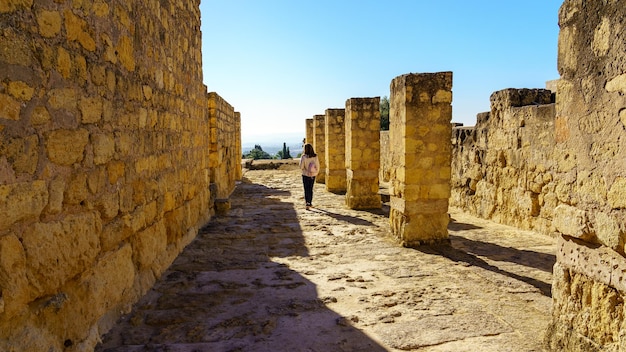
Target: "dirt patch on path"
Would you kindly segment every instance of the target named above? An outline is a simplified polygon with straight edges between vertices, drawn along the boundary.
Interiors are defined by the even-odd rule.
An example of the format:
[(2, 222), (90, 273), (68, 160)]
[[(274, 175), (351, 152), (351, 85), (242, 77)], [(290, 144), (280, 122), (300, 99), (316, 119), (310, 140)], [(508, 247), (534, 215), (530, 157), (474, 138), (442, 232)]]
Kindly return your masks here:
[(247, 171), (232, 197), (232, 208), (228, 216), (215, 218), (184, 251), (148, 294), (103, 339), (97, 351), (541, 351), (541, 341), (549, 320), (551, 271), (554, 260), (554, 239), (475, 218), (452, 209), (450, 229), (451, 246), (412, 249), (400, 247), (390, 235), (386, 207), (376, 211), (356, 211), (345, 208), (344, 196), (325, 192), (322, 184), (315, 185), (314, 210), (305, 210), (299, 170)]

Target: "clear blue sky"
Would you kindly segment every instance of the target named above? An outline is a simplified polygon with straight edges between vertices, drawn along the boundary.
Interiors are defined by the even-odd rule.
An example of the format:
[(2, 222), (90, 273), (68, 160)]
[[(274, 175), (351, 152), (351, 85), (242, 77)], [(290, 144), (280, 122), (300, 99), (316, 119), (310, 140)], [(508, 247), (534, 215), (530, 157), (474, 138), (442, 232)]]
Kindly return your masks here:
[(241, 113), (243, 139), (254, 139), (257, 135), (276, 136), (298, 133), (304, 137), (305, 119), (324, 113), (327, 108), (344, 108), (346, 100), (352, 97), (388, 96), (391, 79), (406, 73), (453, 71), (453, 121), (474, 126), (477, 113), (489, 110), (489, 96), (495, 91), (507, 88), (544, 88), (546, 81), (558, 78), (557, 65), (558, 10), (563, 1), (551, 0), (504, 1), (488, 0), (387, 0), (201, 0), (204, 81), (210, 91), (215, 91)]

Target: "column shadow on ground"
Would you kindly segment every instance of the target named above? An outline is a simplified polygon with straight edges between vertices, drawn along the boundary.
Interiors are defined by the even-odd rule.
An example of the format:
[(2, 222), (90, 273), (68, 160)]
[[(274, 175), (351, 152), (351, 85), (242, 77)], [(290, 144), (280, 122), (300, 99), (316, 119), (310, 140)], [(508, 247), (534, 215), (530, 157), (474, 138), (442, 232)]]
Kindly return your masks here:
[[(533, 286), (539, 290), (544, 296), (551, 297), (551, 284), (534, 278), (521, 275), (501, 269), (496, 266), (490, 264), (476, 255), (468, 252), (461, 248), (456, 248), (462, 240), (462, 236), (460, 242), (458, 236), (450, 236), (451, 244), (431, 245), (423, 245), (418, 248), (421, 252), (445, 257), (455, 262), (465, 263), (486, 270), (523, 282)], [(524, 253), (524, 255), (532, 255), (529, 253)], [(506, 258), (501, 259), (506, 260)], [(509, 252), (513, 253), (514, 251)]]
[(469, 239), (461, 236), (450, 235), (450, 239), (454, 244), (454, 246), (464, 251), (478, 256), (487, 257), (496, 261), (504, 261), (538, 269), (547, 272), (551, 273), (557, 257), (553, 254), (550, 254), (527, 250), (501, 246), (493, 243)]
[(231, 196), (231, 209), (229, 215), (214, 219), (200, 231), (197, 237), (178, 257), (147, 294), (133, 306), (132, 312), (122, 317), (97, 347), (96, 351), (118, 352), (123, 351), (365, 351), (383, 352), (387, 350), (349, 323), (349, 319), (338, 314), (326, 306), (324, 297), (318, 297), (316, 285), (298, 272), (281, 263), (279, 258), (292, 256), (307, 257), (308, 253), (294, 204), (281, 201), (289, 192), (243, 181)]

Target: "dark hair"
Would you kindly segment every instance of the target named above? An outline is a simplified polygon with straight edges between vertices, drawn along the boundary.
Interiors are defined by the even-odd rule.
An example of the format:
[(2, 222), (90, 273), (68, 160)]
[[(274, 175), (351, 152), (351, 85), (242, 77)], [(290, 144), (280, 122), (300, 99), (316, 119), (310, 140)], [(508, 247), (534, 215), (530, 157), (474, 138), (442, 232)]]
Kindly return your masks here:
[(304, 145), (304, 154), (308, 157), (314, 157), (317, 155), (314, 150), (312, 145), (308, 143)]

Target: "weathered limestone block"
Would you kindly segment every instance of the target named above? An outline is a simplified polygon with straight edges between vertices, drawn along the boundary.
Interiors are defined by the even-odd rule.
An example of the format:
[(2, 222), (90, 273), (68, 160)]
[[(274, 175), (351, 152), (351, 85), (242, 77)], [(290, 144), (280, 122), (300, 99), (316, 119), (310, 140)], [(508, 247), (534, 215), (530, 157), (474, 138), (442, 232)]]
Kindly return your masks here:
[(46, 108), (42, 106), (37, 106), (39, 107), (36, 107), (31, 115), (31, 123), (34, 125), (41, 125), (47, 123), (50, 119), (50, 114)]
[(39, 32), (42, 36), (50, 38), (55, 36), (59, 34), (61, 30), (62, 23), (60, 14), (55, 11), (49, 11), (42, 9), (37, 12), (37, 21), (39, 28)]
[(86, 200), (89, 195), (89, 191), (87, 185), (87, 175), (83, 173), (77, 173), (79, 174), (74, 174), (68, 183), (66, 189), (64, 193), (64, 202), (67, 204), (79, 204), (85, 200)]
[(101, 119), (103, 111), (103, 105), (102, 98), (98, 97), (89, 97), (87, 98), (83, 98), (78, 102), (78, 107), (81, 112), (82, 118), (82, 122), (86, 124), (91, 123), (98, 123)]
[(39, 139), (37, 135), (31, 135), (23, 138), (19, 138), (9, 139), (0, 143), (0, 155), (4, 155), (8, 160), (12, 161), (13, 170), (17, 174), (27, 173), (28, 174), (34, 174), (37, 168), (39, 160)]
[(624, 222), (619, 220), (616, 215), (610, 214), (612, 213), (597, 212), (593, 221), (593, 229), (598, 240), (601, 244), (610, 248), (616, 251), (620, 251), (624, 247), (621, 247), (620, 243), (623, 237), (626, 233), (626, 228), (624, 228)]
[(44, 181), (35, 181), (22, 183), (4, 185), (0, 185), (0, 230), (8, 230), (10, 226), (19, 221), (26, 219), (38, 217), (48, 202), (49, 195), (46, 185)]
[(8, 91), (10, 95), (22, 101), (26, 102), (31, 100), (34, 94), (34, 88), (25, 82), (21, 81), (11, 81), (8, 85)]
[(0, 236), (0, 288), (2, 288), (2, 296), (0, 299), (3, 302), (0, 309), (0, 314), (6, 314), (10, 319), (22, 309), (26, 309), (26, 304), (31, 300), (31, 294), (28, 285), (26, 266), (26, 258), (23, 246), (17, 236), (12, 235)]
[(98, 165), (105, 164), (112, 160), (115, 153), (115, 140), (113, 134), (97, 134), (92, 136), (93, 149), (94, 157), (94, 163)]
[(167, 244), (166, 230), (163, 221), (161, 221), (134, 235), (132, 240), (133, 250), (133, 254), (136, 262), (141, 270), (144, 270), (152, 265), (159, 253), (161, 253), (165, 251)]
[(325, 178), (326, 190), (330, 192), (339, 193), (345, 192), (347, 187), (346, 180), (345, 153), (345, 109), (327, 109), (325, 116), (325, 149), (326, 173)]
[(626, 177), (618, 177), (615, 181), (611, 186), (607, 194), (608, 200), (609, 205), (614, 209), (626, 209)]
[(47, 137), (46, 146), (47, 155), (50, 160), (56, 164), (69, 166), (82, 161), (84, 157), (84, 150), (89, 141), (89, 132), (84, 129), (79, 129), (77, 130), (56, 130), (49, 133)]
[(11, 120), (19, 120), (20, 118), (21, 107), (21, 103), (16, 99), (6, 94), (0, 94), (0, 118)]
[[(133, 252), (130, 244), (125, 244), (119, 248), (100, 257), (90, 270), (69, 285), (61, 297), (62, 302), (58, 302), (55, 309), (44, 309), (41, 313), (46, 321), (57, 322), (64, 316), (71, 316), (75, 318), (62, 324), (52, 324), (53, 330), (57, 334), (66, 333), (66, 338), (77, 342), (86, 337), (77, 332), (81, 331), (81, 326), (89, 325), (110, 310), (115, 309), (128, 311), (130, 306), (119, 305), (117, 297), (122, 293), (129, 299), (137, 299), (139, 295), (145, 292), (134, 292), (133, 287), (136, 276), (133, 260)], [(56, 329), (65, 328), (65, 332)]]
[(447, 241), (448, 235), (447, 226), (449, 221), (448, 212), (451, 184), (451, 134), (452, 72), (447, 72), (427, 74), (408, 74), (394, 78), (391, 83), (390, 129), (389, 130), (393, 169), (391, 173), (391, 202), (390, 221), (392, 232), (404, 246), (413, 247), (421, 244)]
[(320, 164), (320, 168), (319, 173), (316, 178), (316, 183), (325, 183), (326, 170), (325, 151), (326, 146), (325, 145), (326, 140), (325, 133), (325, 115), (313, 115), (313, 147), (318, 157)]
[(345, 148), (345, 163), (347, 171), (346, 176), (346, 205), (352, 209), (374, 209), (381, 208), (382, 204), (379, 192), (380, 140), (380, 97), (372, 98), (351, 98), (346, 101), (345, 116), (345, 133), (346, 137)]
[(63, 221), (47, 223), (38, 223), (27, 229), (21, 238), (26, 258), (30, 283), (38, 296), (52, 294), (69, 279), (85, 270), (93, 264), (100, 249), (98, 238), (102, 225), (94, 212), (67, 216)]
[(561, 204), (554, 209), (554, 214), (553, 225), (555, 226), (556, 230), (565, 235), (587, 240), (591, 239), (591, 234), (589, 228), (588, 218), (587, 214), (584, 210), (564, 204)]

